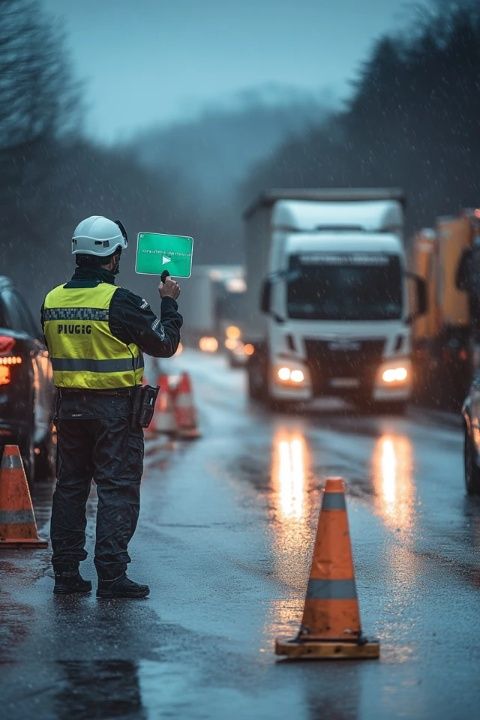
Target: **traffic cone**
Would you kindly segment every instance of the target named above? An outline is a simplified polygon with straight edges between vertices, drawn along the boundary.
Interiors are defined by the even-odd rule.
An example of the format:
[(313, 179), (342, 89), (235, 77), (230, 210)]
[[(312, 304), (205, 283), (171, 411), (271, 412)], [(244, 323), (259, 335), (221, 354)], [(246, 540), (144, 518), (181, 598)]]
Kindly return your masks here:
[(172, 392), (168, 375), (164, 374), (160, 374), (157, 379), (157, 383), (160, 389), (156, 400), (154, 414), (151, 425), (152, 429), (158, 433), (173, 435), (177, 434), (177, 428), (173, 404)]
[(37, 548), (47, 547), (47, 541), (39, 538), (29, 489), (19, 448), (15, 445), (5, 445), (0, 470), (0, 547), (21, 547), (25, 546)]
[(182, 374), (174, 395), (174, 409), (177, 428), (179, 436), (186, 439), (195, 439), (201, 436), (198, 427), (196, 411), (193, 402), (193, 396), (190, 377), (188, 373), (184, 372)]
[(380, 652), (379, 641), (368, 640), (362, 635), (345, 499), (344, 481), (340, 478), (329, 478), (326, 483), (313, 554), (312, 566), (307, 590), (302, 623), (297, 637), (290, 640), (281, 638), (276, 640), (275, 651), (277, 655), (285, 655), (292, 659), (345, 659), (378, 658)]

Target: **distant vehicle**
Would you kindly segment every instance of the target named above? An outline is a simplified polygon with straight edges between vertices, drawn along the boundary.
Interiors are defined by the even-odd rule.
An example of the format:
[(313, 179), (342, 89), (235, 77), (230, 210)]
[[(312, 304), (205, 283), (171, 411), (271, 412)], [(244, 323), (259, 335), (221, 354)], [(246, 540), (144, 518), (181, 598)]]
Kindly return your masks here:
[(480, 378), (475, 378), (472, 383), (467, 396), (463, 404), (462, 413), (464, 421), (464, 474), (466, 489), (467, 493), (471, 495), (480, 495)]
[[(410, 396), (412, 383), (411, 350), (411, 323), (414, 316), (425, 309), (424, 282), (415, 277), (415, 294), (409, 293), (403, 242), (404, 196), (399, 189), (312, 189), (308, 190), (273, 190), (265, 193), (245, 211), (247, 300), (245, 339), (255, 349), (248, 362), (249, 393), (252, 398), (276, 405), (309, 400), (321, 395), (340, 395), (354, 400), (360, 405), (388, 407), (390, 411), (402, 411)], [(414, 295), (416, 311), (411, 310), (409, 297)]]
[(54, 448), (52, 425), (54, 394), (51, 365), (43, 338), (24, 300), (8, 278), (0, 275), (0, 453), (5, 444), (17, 444), (21, 452), (27, 476), (29, 481), (48, 475), (52, 468)]
[(472, 375), (471, 323), (467, 293), (459, 290), (456, 284), (456, 277), (461, 258), (466, 249), (471, 247), (479, 223), (474, 211), (465, 210), (457, 217), (438, 217), (434, 228), (424, 229), (416, 233), (411, 244), (411, 265), (413, 272), (421, 276), (426, 283), (428, 300), (426, 314), (415, 322), (413, 330), (413, 358), (416, 371), (415, 388), (421, 398), (426, 397), (444, 407), (460, 407), (467, 392)]
[(253, 348), (245, 343), (245, 319), (248, 306), (248, 301), (246, 293), (246, 284), (243, 277), (233, 278), (225, 282), (220, 308), (220, 323), (225, 355), (226, 354), (230, 367), (242, 367), (246, 365), (249, 355), (253, 352)]
[(242, 339), (242, 328), (245, 299), (245, 284), (242, 267), (237, 265), (206, 265), (193, 267), (191, 277), (182, 284), (182, 307), (186, 320), (182, 333), (182, 337), (187, 345), (210, 353), (225, 352), (232, 366), (243, 363), (245, 357)]

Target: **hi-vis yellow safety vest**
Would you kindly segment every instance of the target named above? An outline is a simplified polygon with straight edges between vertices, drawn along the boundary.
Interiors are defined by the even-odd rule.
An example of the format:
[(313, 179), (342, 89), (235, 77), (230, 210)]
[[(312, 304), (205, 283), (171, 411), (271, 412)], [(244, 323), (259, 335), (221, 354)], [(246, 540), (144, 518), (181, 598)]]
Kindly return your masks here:
[(54, 383), (57, 387), (94, 390), (102, 390), (132, 387), (141, 383), (143, 374), (143, 357), (138, 345), (123, 343), (112, 334), (109, 328), (109, 309), (112, 298), (117, 288), (110, 283), (100, 283), (96, 287), (78, 288), (66, 288), (62, 285), (55, 288), (46, 295), (43, 312), (44, 332), (52, 362)]

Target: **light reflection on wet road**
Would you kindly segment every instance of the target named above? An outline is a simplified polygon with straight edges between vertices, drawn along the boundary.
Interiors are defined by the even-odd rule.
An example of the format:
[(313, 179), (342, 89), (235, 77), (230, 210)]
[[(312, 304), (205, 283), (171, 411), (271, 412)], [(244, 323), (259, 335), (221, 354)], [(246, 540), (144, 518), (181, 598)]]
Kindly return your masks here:
[(385, 524), (394, 529), (411, 530), (414, 524), (415, 516), (415, 488), (413, 480), (413, 456), (412, 443), (406, 435), (384, 434), (379, 437), (375, 444), (372, 460), (372, 476), (375, 495), (374, 507), (384, 520)]
[[(192, 369), (205, 438), (193, 444), (149, 444), (142, 494), (142, 514), (132, 550), (132, 577), (151, 582), (152, 598), (141, 603), (97, 602), (94, 597), (54, 600), (46, 550), (30, 555), (5, 550), (0, 556), (1, 588), (0, 657), (7, 718), (225, 718), (371, 719), (382, 718), (473, 718), (479, 713), (480, 504), (464, 496), (461, 462), (461, 431), (454, 423), (438, 425), (438, 416), (413, 410), (404, 418), (352, 417), (343, 406), (328, 403), (291, 416), (270, 414), (247, 404), (241, 371), (229, 371), (220, 357), (202, 358), (186, 353), (178, 361)], [(382, 658), (379, 662), (308, 664), (275, 663), (273, 638), (296, 633), (301, 614), (322, 485), (326, 475), (340, 475), (348, 480), (348, 507), (364, 631), (381, 639)], [(49, 485), (36, 491), (37, 518), (44, 532), (48, 519)], [(84, 573), (94, 575), (90, 557)]]

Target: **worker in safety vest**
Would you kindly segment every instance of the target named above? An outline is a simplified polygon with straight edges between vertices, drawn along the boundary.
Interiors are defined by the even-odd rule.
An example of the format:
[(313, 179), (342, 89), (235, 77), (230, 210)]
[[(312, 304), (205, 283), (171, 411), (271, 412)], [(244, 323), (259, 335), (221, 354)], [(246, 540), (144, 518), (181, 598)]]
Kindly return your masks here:
[(70, 281), (53, 289), (46, 295), (42, 308), (42, 324), (52, 363), (54, 382), (58, 389), (56, 423), (58, 436), (57, 453), (57, 481), (53, 501), (51, 531), (56, 594), (90, 592), (92, 582), (82, 579), (78, 563), (86, 558), (85, 544), (86, 506), (92, 479), (96, 482), (98, 499), (96, 526), (95, 564), (98, 576), (97, 597), (145, 597), (149, 592), (148, 586), (135, 583), (125, 575), (129, 561), (128, 544), (135, 531), (139, 512), (140, 483), (143, 467), (143, 429), (131, 419), (135, 388), (142, 384), (143, 364), (142, 351), (156, 357), (171, 357), (179, 345), (182, 320), (176, 301), (180, 292), (178, 284), (170, 277), (160, 284), (161, 312), (159, 320), (146, 300), (114, 284), (121, 254), (128, 246), (127, 234), (121, 223), (101, 216), (92, 216), (82, 221), (75, 229), (72, 242), (77, 267)]

